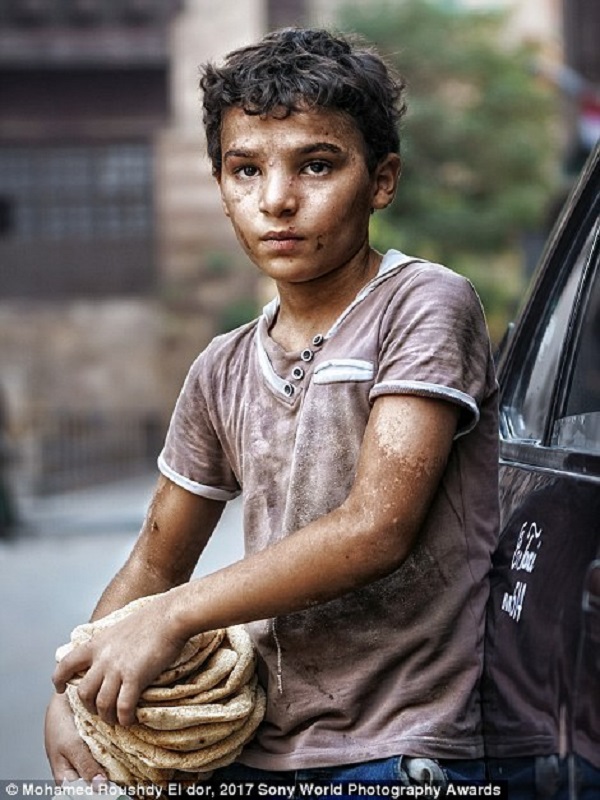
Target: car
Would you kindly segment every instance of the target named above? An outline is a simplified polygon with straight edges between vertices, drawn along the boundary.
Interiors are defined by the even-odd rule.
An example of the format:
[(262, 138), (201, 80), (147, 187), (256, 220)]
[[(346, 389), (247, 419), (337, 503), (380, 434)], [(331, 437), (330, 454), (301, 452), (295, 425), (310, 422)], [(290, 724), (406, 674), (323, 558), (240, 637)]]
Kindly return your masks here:
[(493, 558), (482, 686), (484, 730), (490, 778), (509, 780), (509, 800), (600, 800), (600, 191), (600, 149), (596, 145), (551, 234), (518, 317), (502, 343), (497, 360), (500, 413), (500, 487), (501, 527), (499, 543)]

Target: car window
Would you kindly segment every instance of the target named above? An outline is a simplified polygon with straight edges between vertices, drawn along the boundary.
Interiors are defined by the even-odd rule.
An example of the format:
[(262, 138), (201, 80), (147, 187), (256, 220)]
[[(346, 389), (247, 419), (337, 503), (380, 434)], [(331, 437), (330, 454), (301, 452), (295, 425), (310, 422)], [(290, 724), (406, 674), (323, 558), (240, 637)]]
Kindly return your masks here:
[[(580, 335), (578, 340), (570, 385), (566, 398), (564, 415), (557, 419), (554, 425), (552, 436), (552, 443), (557, 446), (582, 452), (600, 454), (600, 272), (597, 263), (583, 316)], [(599, 254), (596, 249), (596, 262)]]
[(527, 338), (518, 346), (512, 371), (514, 378), (508, 385), (503, 397), (501, 408), (504, 432), (511, 438), (536, 442), (541, 442), (543, 438), (564, 343), (578, 286), (593, 245), (593, 233), (588, 230), (575, 243), (569, 254), (568, 262), (560, 271), (558, 278), (549, 289), (546, 302), (538, 311), (539, 320), (534, 331), (526, 328)]

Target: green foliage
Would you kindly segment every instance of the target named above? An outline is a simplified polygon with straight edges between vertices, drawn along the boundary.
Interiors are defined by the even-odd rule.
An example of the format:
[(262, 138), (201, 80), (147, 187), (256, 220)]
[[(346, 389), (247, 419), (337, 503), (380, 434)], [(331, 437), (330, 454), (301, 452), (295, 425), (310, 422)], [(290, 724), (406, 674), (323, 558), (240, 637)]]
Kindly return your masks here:
[(403, 168), (398, 197), (391, 208), (373, 218), (373, 243), (380, 248), (395, 247), (447, 263), (459, 271), (476, 257), (500, 253), (516, 246), (520, 233), (539, 224), (550, 196), (558, 158), (554, 132), (554, 98), (532, 72), (533, 48), (507, 41), (504, 15), (422, 0), (400, 0), (344, 9), (339, 27), (361, 33), (384, 53), (408, 82), (408, 111), (401, 131)]
[(231, 254), (226, 252), (216, 250), (207, 252), (204, 257), (204, 269), (207, 276), (212, 277), (216, 276), (221, 277), (226, 274), (230, 273), (232, 264)]
[(257, 301), (251, 298), (241, 298), (228, 305), (220, 314), (218, 326), (218, 333), (226, 333), (256, 318), (260, 314), (260, 309)]

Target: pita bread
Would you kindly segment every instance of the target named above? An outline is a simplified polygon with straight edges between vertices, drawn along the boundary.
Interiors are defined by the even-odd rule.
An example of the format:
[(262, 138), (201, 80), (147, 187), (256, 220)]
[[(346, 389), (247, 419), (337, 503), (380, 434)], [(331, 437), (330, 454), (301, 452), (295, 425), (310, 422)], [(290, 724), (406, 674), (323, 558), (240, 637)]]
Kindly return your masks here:
[[(212, 688), (207, 688), (202, 692), (202, 686), (198, 685), (198, 693), (182, 694), (181, 698), (176, 701), (166, 696), (161, 702), (158, 695), (153, 695), (151, 699), (156, 703), (166, 706), (175, 705), (179, 706), (190, 705), (196, 705), (212, 703), (230, 696), (235, 693), (251, 680), (255, 673), (256, 667), (256, 659), (251, 639), (243, 626), (232, 626), (227, 629), (226, 640), (237, 654), (237, 662), (227, 679)], [(147, 705), (145, 695), (142, 695), (143, 699), (140, 705)], [(194, 685), (190, 683), (190, 688)]]
[(213, 703), (226, 698), (235, 694), (251, 681), (255, 673), (255, 658), (247, 664), (245, 670), (241, 672), (232, 673), (228, 679), (213, 689), (192, 697), (186, 698), (182, 698), (179, 702), (180, 707), (187, 705), (199, 705)]
[(233, 763), (242, 752), (243, 747), (241, 747), (231, 753), (205, 765), (201, 771), (175, 771), (174, 775), (174, 779), (185, 786), (209, 779), (215, 770), (220, 769)]
[(166, 686), (151, 686), (142, 693), (141, 698), (143, 702), (151, 703), (172, 702), (188, 696), (194, 696), (205, 690), (211, 689), (218, 684), (231, 673), (238, 660), (238, 656), (234, 651), (227, 648), (220, 648), (210, 656), (202, 668), (189, 676), (182, 682)]
[[(250, 740), (264, 717), (266, 706), (266, 696), (263, 690), (259, 687), (260, 694), (257, 694), (257, 698), (256, 719), (251, 721), (249, 718), (245, 737), (241, 743), (235, 748), (218, 756), (216, 750), (214, 760), (205, 763), (198, 772), (199, 776), (212, 773), (213, 771), (229, 765), (235, 761), (242, 752), (245, 746)], [(233, 748), (234, 744), (233, 737), (226, 744), (223, 742), (223, 749), (228, 748)], [(187, 771), (179, 768), (183, 772)]]
[(253, 683), (245, 685), (238, 694), (229, 698), (226, 702), (195, 705), (152, 706), (138, 707), (136, 714), (138, 722), (152, 728), (159, 730), (177, 730), (195, 725), (235, 720), (248, 716), (252, 709), (255, 698), (256, 678)]
[[(79, 725), (83, 730), (83, 737), (87, 736), (87, 743), (93, 753), (97, 753), (101, 764), (106, 767), (109, 779), (119, 784), (128, 786), (149, 783), (156, 783), (164, 786), (168, 781), (159, 777), (162, 774), (168, 775), (173, 771), (163, 771), (151, 770), (140, 762), (131, 758), (120, 750), (109, 740), (105, 737), (89, 722), (79, 719)], [(152, 772), (152, 777), (148, 776)], [(127, 774), (132, 777), (127, 778)]]
[(161, 784), (171, 779), (173, 770), (166, 770), (129, 757), (128, 753), (118, 746), (115, 731), (122, 726), (111, 726), (104, 722), (96, 715), (90, 714), (80, 700), (75, 687), (68, 686), (67, 695), (76, 720), (84, 727), (89, 738), (93, 739), (97, 746), (117, 759), (138, 781), (150, 782)]
[[(67, 695), (79, 734), (112, 781), (122, 786), (133, 786), (151, 783), (164, 787), (175, 778), (185, 782), (206, 779), (213, 771), (234, 762), (264, 717), (266, 701), (264, 692), (257, 684), (255, 655), (251, 640), (244, 626), (233, 626), (196, 635), (188, 641), (177, 659), (143, 692), (136, 710), (137, 723), (131, 726), (110, 725), (86, 710), (79, 697), (77, 686), (85, 673), (74, 675), (67, 687)], [(156, 595), (136, 600), (101, 619), (74, 628), (69, 643), (57, 649), (57, 661), (95, 635), (153, 601)]]
[(194, 751), (219, 742), (225, 739), (245, 724), (246, 718), (242, 717), (238, 720), (232, 720), (227, 722), (202, 724), (178, 730), (158, 730), (149, 728), (144, 725), (132, 725), (127, 729), (133, 734), (143, 741), (167, 749), (181, 751)]
[(201, 667), (204, 663), (221, 644), (225, 636), (225, 630), (219, 630), (214, 632), (212, 638), (205, 646), (199, 649), (187, 660), (179, 663), (175, 662), (175, 666), (169, 668), (162, 672), (158, 677), (154, 679), (152, 686), (158, 687), (167, 685), (186, 677)]
[(132, 735), (128, 730), (119, 726), (115, 728), (114, 733), (119, 747), (145, 764), (164, 769), (176, 769), (180, 771), (198, 771), (203, 767), (234, 752), (244, 745), (254, 732), (262, 720), (264, 715), (266, 702), (264, 692), (260, 689), (256, 694), (255, 702), (251, 711), (241, 728), (219, 743), (189, 752), (174, 751), (145, 742)]
[(189, 771), (181, 770), (182, 774), (185, 775), (187, 771), (198, 776), (201, 778), (206, 775), (210, 776), (215, 770), (220, 769), (231, 764), (236, 760), (243, 750), (243, 746), (240, 746), (238, 749), (204, 765), (201, 770), (195, 771)]
[(238, 655), (238, 661), (226, 681), (220, 685), (189, 698), (185, 698), (180, 701), (180, 705), (211, 703), (232, 695), (251, 680), (256, 670), (256, 659), (252, 642), (246, 630), (241, 626), (233, 626), (227, 629), (227, 639)]
[(95, 760), (105, 769), (109, 780), (121, 785), (129, 786), (137, 783), (136, 778), (130, 770), (107, 748), (98, 742), (94, 736), (90, 726), (86, 723), (77, 715), (75, 715), (75, 723), (79, 734), (81, 738), (86, 744)]

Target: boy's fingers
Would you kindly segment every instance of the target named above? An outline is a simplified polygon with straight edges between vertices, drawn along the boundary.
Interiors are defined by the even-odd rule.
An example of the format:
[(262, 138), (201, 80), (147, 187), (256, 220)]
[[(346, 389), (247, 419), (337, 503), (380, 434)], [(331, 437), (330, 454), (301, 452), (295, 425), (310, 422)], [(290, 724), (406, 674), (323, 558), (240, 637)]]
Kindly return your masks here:
[(68, 774), (75, 774), (75, 778), (71, 777), (67, 777), (67, 772), (62, 779), (70, 781), (81, 778), (90, 783), (95, 779), (97, 783), (99, 780), (106, 781), (108, 780), (104, 770), (93, 757), (88, 748), (82, 740), (81, 747), (76, 753), (72, 754), (73, 766), (69, 769)]
[(104, 722), (113, 725), (117, 722), (117, 700), (121, 686), (121, 682), (119, 678), (110, 679), (105, 676), (95, 698), (95, 705), (98, 714)]
[(117, 718), (119, 723), (124, 726), (128, 726), (136, 722), (136, 709), (140, 694), (140, 688), (137, 684), (124, 682), (121, 687), (118, 697), (116, 706), (117, 710)]
[(87, 746), (78, 734), (68, 700), (64, 694), (54, 696), (49, 705), (46, 716), (45, 729), (45, 745), (53, 776), (57, 783), (76, 780), (80, 778), (90, 781), (95, 777), (100, 775), (106, 781), (106, 773), (100, 764), (96, 762)]
[(80, 777), (76, 769), (74, 768), (69, 759), (61, 754), (57, 754), (55, 758), (51, 758), (49, 753), (51, 767), (54, 779), (58, 783), (62, 783), (64, 780), (68, 781), (72, 781), (76, 780)]
[(52, 678), (55, 688), (58, 693), (64, 693), (68, 680), (76, 674), (90, 666), (91, 660), (91, 652), (89, 644), (85, 643), (77, 647), (63, 658), (55, 668)]
[(72, 749), (68, 757), (62, 754), (58, 754), (51, 765), (54, 778), (57, 783), (76, 781), (81, 778), (89, 782), (96, 778), (106, 781), (107, 779), (104, 769), (93, 757), (89, 749), (83, 740), (79, 740)]
[(81, 701), (88, 712), (92, 714), (97, 714), (97, 697), (103, 683), (104, 677), (102, 673), (92, 667), (88, 671), (77, 687), (77, 693)]

